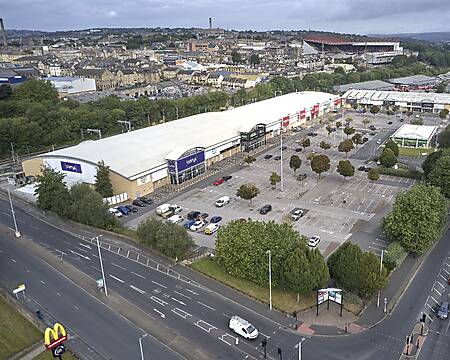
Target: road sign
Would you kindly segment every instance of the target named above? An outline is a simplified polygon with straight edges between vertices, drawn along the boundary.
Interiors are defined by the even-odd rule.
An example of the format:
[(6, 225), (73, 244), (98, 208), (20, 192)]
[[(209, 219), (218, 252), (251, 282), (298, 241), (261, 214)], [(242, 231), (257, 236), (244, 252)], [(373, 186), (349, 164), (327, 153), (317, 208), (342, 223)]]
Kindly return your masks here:
[(62, 344), (59, 345), (51, 349), (53, 357), (61, 357), (62, 353), (63, 355), (65, 351), (65, 346)]
[(25, 290), (25, 284), (23, 284), (19, 285), (16, 289), (13, 290), (13, 294), (16, 294)]
[(55, 323), (53, 327), (54, 328), (48, 327), (47, 327), (44, 333), (44, 343), (47, 349), (48, 350), (52, 349), (62, 344), (67, 338), (67, 334), (65, 328), (59, 323)]

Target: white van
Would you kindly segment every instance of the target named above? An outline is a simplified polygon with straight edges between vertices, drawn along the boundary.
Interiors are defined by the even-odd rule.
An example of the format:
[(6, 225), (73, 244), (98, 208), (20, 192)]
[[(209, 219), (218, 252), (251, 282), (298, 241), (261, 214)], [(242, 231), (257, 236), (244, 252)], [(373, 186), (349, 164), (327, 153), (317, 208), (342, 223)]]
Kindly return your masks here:
[(218, 207), (222, 207), (230, 202), (230, 197), (228, 196), (222, 196), (222, 197), (218, 199), (215, 203), (215, 206)]
[(171, 206), (170, 204), (163, 204), (159, 206), (156, 209), (156, 214), (161, 215), (164, 213), (168, 212), (170, 210)]
[(229, 328), (235, 332), (236, 333), (247, 339), (255, 339), (257, 338), (259, 334), (257, 329), (250, 323), (246, 320), (243, 319), (238, 316), (235, 315), (230, 318), (229, 324)]
[(204, 233), (207, 235), (211, 235), (217, 231), (219, 229), (220, 225), (221, 224), (215, 223), (211, 223), (205, 227)]

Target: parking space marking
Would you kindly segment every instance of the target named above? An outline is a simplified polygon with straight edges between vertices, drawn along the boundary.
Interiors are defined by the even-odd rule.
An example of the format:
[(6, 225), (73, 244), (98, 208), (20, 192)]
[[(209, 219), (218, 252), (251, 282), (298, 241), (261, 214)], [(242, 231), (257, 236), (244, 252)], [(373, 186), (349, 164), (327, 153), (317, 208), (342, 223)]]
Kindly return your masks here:
[(216, 309), (210, 306), (199, 301), (197, 301), (197, 303), (213, 311), (216, 311)]
[(110, 274), (109, 276), (117, 281), (121, 283), (123, 283), (125, 282), (121, 279), (117, 277), (115, 277), (115, 276)]
[(184, 319), (188, 318), (186, 317), (191, 317), (192, 315), (178, 308), (175, 308), (170, 311), (174, 312), (177, 315)]
[(164, 306), (168, 304), (168, 303), (163, 300), (158, 298), (154, 296), (151, 296), (150, 299), (162, 306)]
[(434, 297), (430, 295), (430, 298), (434, 301), (436, 302), (434, 303), (439, 303)]
[(199, 320), (194, 323), (194, 325), (195, 325), (201, 329), (209, 333), (211, 330), (215, 330), (218, 328), (202, 320)]
[[(218, 338), (218, 339), (231, 346), (233, 346), (236, 342), (237, 337), (231, 335), (227, 333), (222, 335)], [(225, 338), (231, 338), (230, 341), (231, 342), (226, 341)]]

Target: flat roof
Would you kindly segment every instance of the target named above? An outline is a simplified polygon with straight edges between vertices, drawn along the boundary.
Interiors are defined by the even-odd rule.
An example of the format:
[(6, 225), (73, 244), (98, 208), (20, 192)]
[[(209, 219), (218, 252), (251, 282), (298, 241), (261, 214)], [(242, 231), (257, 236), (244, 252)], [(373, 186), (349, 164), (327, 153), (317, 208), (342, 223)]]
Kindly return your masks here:
[(203, 113), (188, 117), (105, 138), (100, 140), (86, 141), (74, 146), (40, 155), (45, 158), (58, 157), (64, 157), (86, 161), (95, 164), (102, 160), (109, 166), (111, 170), (128, 178), (136, 177), (160, 166), (166, 164), (166, 160), (169, 154), (180, 149), (189, 149), (197, 147), (208, 148), (218, 144), (224, 143), (234, 138), (239, 139), (240, 131), (248, 131), (256, 125), (261, 123), (269, 125), (290, 114), (294, 114), (304, 109), (308, 110), (318, 103), (323, 104), (339, 97), (335, 95), (321, 92), (297, 92), (269, 99), (221, 112), (215, 112)]
[(390, 138), (403, 138), (410, 139), (427, 140), (431, 138), (439, 127), (435, 126), (415, 125), (407, 124), (403, 124)]
[(334, 89), (338, 91), (346, 91), (354, 89), (355, 90), (394, 90), (395, 86), (392, 84), (379, 80), (371, 80), (373, 81), (368, 81), (352, 83), (334, 86)]
[(450, 94), (440, 93), (412, 92), (385, 91), (365, 90), (348, 90), (343, 96), (343, 98), (348, 99), (352, 99), (363, 100), (388, 101), (411, 102), (420, 103), (424, 102), (427, 103), (450, 104)]
[(394, 84), (411, 85), (421, 85), (434, 84), (437, 82), (437, 78), (423, 75), (412, 75), (414, 76), (409, 76), (392, 79), (389, 81)]

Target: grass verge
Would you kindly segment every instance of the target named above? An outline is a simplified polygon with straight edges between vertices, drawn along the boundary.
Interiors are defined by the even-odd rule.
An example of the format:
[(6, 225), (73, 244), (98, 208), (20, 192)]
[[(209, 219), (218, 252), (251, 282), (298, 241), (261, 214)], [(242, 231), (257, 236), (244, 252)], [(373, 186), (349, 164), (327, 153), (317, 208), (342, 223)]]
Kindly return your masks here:
[(41, 339), (41, 333), (36, 327), (29, 322), (0, 295), (0, 359), (6, 359), (19, 352)]
[(427, 149), (422, 148), (418, 148), (402, 147), (400, 145), (399, 150), (399, 155), (406, 156), (417, 157), (427, 155), (432, 152), (435, 150), (433, 148)]
[[(36, 357), (32, 360), (54, 360), (51, 351), (47, 351), (42, 352), (39, 356)], [(62, 355), (63, 360), (76, 360), (78, 359), (69, 352), (67, 351)]]

